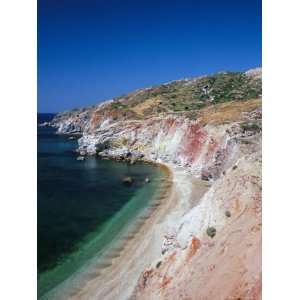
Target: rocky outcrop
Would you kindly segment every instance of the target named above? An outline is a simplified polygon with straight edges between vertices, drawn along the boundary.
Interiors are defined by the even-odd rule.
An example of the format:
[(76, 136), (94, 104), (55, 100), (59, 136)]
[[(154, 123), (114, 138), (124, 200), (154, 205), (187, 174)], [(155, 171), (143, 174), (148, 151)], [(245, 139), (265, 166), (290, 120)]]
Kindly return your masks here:
[(79, 140), (79, 151), (81, 155), (89, 155), (98, 154), (98, 155), (117, 159), (121, 157), (125, 158), (129, 156), (138, 159), (172, 163), (176, 165), (186, 167), (195, 173), (199, 173), (203, 172), (208, 174), (213, 178), (218, 177), (225, 165), (230, 163), (230, 157), (233, 156), (238, 146), (236, 142), (235, 137), (231, 135), (232, 130), (232, 125), (224, 125), (216, 127), (202, 125), (198, 122), (189, 120), (181, 117), (170, 117), (164, 118), (152, 118), (142, 121), (129, 121), (119, 122), (109, 126), (92, 134), (84, 134)]
[(193, 121), (181, 116), (151, 117), (145, 120), (127, 120), (116, 122), (112, 124), (104, 124), (107, 120), (102, 121), (101, 129), (91, 132), (83, 132), (82, 137), (78, 141), (79, 146), (78, 150), (81, 155), (98, 155), (103, 158), (123, 159), (151, 161), (170, 163), (179, 166), (185, 167), (195, 174), (201, 175), (203, 179), (210, 180), (218, 178), (223, 171), (234, 162), (236, 154), (240, 145), (239, 140), (246, 137), (250, 138), (252, 135), (258, 133), (250, 130), (245, 130), (247, 122), (248, 115), (245, 114), (245, 122), (222, 124), (216, 126), (208, 124), (202, 124), (201, 121)]

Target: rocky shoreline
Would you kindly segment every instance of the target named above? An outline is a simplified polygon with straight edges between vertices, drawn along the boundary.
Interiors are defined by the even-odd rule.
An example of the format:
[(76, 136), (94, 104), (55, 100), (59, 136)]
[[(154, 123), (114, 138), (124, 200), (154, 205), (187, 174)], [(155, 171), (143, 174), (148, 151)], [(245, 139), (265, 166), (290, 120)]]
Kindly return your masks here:
[[(86, 132), (82, 132), (78, 141), (79, 146), (77, 150), (80, 156), (95, 155), (102, 159), (111, 159), (119, 161), (124, 161), (133, 164), (138, 161), (146, 163), (171, 163), (175, 165), (185, 167), (193, 173), (201, 175), (203, 179), (217, 179), (230, 163), (230, 158), (238, 148), (240, 143), (251, 143), (252, 136), (254, 136), (261, 131), (260, 126), (261, 114), (260, 107), (244, 116), (240, 122), (235, 122), (227, 124), (214, 125), (203, 125), (201, 122), (191, 121), (181, 117), (166, 116), (165, 118), (151, 118), (141, 121), (131, 121), (119, 122), (92, 133)], [(61, 132), (60, 130), (59, 134), (75, 134), (71, 131)], [(258, 106), (259, 102), (255, 100), (253, 102)], [(60, 127), (57, 123), (51, 126)]]

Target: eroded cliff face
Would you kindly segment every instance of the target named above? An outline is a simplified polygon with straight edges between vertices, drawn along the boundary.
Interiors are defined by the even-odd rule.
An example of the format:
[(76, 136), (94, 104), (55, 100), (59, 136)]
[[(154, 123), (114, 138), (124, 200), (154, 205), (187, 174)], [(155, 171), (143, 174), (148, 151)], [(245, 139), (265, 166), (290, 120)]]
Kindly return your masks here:
[[(220, 84), (219, 77), (210, 80), (188, 81), (162, 86), (159, 95), (156, 89), (147, 89), (141, 90), (115, 101), (110, 101), (94, 107), (61, 114), (54, 120), (53, 125), (57, 127), (59, 133), (80, 133), (78, 152), (82, 155), (96, 155), (104, 159), (126, 160), (133, 163), (137, 160), (165, 163), (172, 168), (181, 168), (193, 177), (195, 187), (203, 181), (208, 182), (208, 191), (202, 196), (197, 197), (191, 190), (190, 200), (184, 199), (194, 205), (179, 204), (186, 208), (177, 211), (176, 217), (166, 216), (158, 226), (164, 237), (160, 242), (161, 252), (156, 260), (149, 262), (148, 268), (142, 271), (131, 298), (161, 300), (159, 299), (212, 300), (247, 299), (252, 300), (261, 299), (261, 97), (251, 98), (253, 94), (258, 97), (261, 92), (259, 86), (261, 75), (260, 68), (249, 71), (237, 78), (231, 76), (228, 85), (226, 76)], [(171, 93), (170, 99), (174, 99), (173, 90), (193, 93), (195, 86), (203, 92), (199, 99), (206, 99), (200, 108), (194, 109), (196, 104), (192, 101), (192, 110), (184, 109), (179, 112), (170, 109), (166, 94)], [(220, 101), (217, 91), (222, 87), (227, 91), (221, 95), (236, 97), (233, 101)], [(156, 107), (162, 103), (163, 112), (157, 113)], [(228, 91), (228, 86), (235, 88)]]
[[(141, 276), (132, 299), (169, 299), (210, 300), (249, 299), (253, 300), (261, 299), (261, 178), (260, 170), (261, 166), (260, 150), (253, 153), (241, 156), (234, 167), (227, 169), (225, 174), (216, 180), (204, 197), (198, 199), (198, 204), (181, 217), (166, 233), (162, 248), (163, 252), (162, 256), (148, 267)], [(210, 237), (207, 232), (208, 228), (215, 228), (215, 236)]]
[[(191, 120), (184, 115), (176, 115), (172, 114), (161, 116), (154, 116), (141, 120), (128, 120), (114, 121), (111, 115), (105, 113), (100, 118), (97, 111), (91, 114), (89, 121), (80, 122), (77, 116), (65, 120), (57, 127), (60, 133), (67, 127), (72, 134), (74, 128), (83, 128), (78, 149), (81, 155), (98, 155), (103, 158), (128, 159), (132, 161), (139, 159), (160, 162), (166, 162), (185, 167), (207, 179), (217, 178), (223, 170), (234, 162), (238, 147), (237, 138), (246, 138), (256, 133), (255, 128), (243, 129), (243, 124), (258, 124), (261, 116), (259, 111), (260, 101), (256, 99), (243, 102), (244, 108), (236, 120), (236, 107), (234, 102), (226, 103), (226, 111), (231, 111), (225, 120), (225, 112), (221, 115), (223, 120), (219, 121), (217, 116), (207, 123), (202, 121), (201, 116), (204, 112), (199, 113), (199, 119)], [(224, 108), (223, 104), (214, 106), (214, 113)], [(247, 110), (255, 108), (252, 112), (253, 116), (247, 115)]]

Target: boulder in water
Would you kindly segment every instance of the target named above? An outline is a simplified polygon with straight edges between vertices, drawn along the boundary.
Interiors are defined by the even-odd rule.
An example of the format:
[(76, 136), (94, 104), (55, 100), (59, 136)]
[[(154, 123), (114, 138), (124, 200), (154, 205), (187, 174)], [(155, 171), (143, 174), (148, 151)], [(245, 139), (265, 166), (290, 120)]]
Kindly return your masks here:
[(147, 176), (145, 179), (145, 183), (149, 183), (150, 181), (150, 180)]
[(122, 181), (125, 185), (132, 185), (133, 181), (134, 181), (132, 177), (128, 176), (127, 176), (123, 178)]
[(136, 163), (136, 160), (133, 156), (130, 160), (130, 165), (132, 165)]
[(84, 156), (78, 156), (77, 159), (78, 161), (82, 161), (86, 159), (85, 158)]
[(50, 122), (44, 122), (37, 125), (40, 127), (46, 127), (50, 126)]

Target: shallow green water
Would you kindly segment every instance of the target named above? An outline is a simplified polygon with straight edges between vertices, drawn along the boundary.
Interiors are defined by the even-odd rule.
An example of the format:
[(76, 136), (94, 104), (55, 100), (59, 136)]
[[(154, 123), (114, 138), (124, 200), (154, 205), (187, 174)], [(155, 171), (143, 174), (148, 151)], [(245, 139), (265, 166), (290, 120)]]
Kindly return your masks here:
[[(136, 216), (142, 212), (152, 198), (159, 185), (163, 175), (160, 169), (154, 166), (139, 164), (132, 165), (111, 161), (104, 161), (91, 157), (84, 161), (77, 161), (74, 151), (77, 145), (77, 141), (55, 135), (52, 129), (39, 127), (38, 132), (38, 297), (47, 298), (51, 291), (77, 274), (89, 268), (93, 261), (99, 257), (112, 241), (117, 240), (121, 233), (126, 228), (135, 220)], [(122, 184), (123, 176), (130, 176), (134, 178), (134, 184), (128, 187)], [(148, 185), (144, 183), (146, 176), (152, 180)]]

